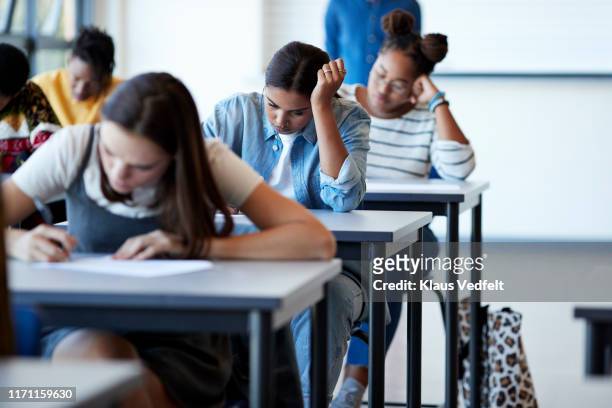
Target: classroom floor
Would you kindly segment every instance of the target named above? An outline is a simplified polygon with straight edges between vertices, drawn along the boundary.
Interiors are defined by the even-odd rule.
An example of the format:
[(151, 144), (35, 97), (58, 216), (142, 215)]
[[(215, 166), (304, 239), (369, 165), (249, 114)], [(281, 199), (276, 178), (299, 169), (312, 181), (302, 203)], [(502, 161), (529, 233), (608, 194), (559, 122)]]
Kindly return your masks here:
[[(534, 381), (537, 398), (541, 407), (555, 407), (559, 408), (572, 407), (609, 408), (612, 400), (612, 378), (600, 380), (586, 379), (584, 375), (584, 341), (585, 331), (584, 322), (573, 319), (573, 310), (576, 304), (570, 303), (510, 303), (502, 306), (509, 306), (523, 314), (523, 340)], [(422, 392), (424, 404), (439, 404), (443, 403), (444, 381), (444, 343), (442, 322), (438, 305), (434, 303), (425, 303), (423, 309), (423, 387)], [(386, 369), (386, 401), (391, 402), (405, 402), (405, 369), (406, 319), (403, 313), (396, 337), (389, 352)]]

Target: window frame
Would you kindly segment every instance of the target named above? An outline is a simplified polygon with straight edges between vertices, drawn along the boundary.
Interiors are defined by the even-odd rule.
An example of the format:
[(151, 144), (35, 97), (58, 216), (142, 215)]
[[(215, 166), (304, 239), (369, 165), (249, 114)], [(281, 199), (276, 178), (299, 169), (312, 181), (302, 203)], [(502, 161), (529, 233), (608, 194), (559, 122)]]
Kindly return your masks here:
[[(32, 73), (37, 73), (36, 60), (35, 59), (37, 52), (45, 50), (69, 50), (72, 46), (72, 41), (67, 41), (48, 35), (41, 35), (37, 27), (37, 19), (38, 5), (37, 0), (8, 0), (5, 6), (6, 13), (0, 23), (0, 42), (8, 43), (24, 50), (29, 60)], [(74, 0), (76, 9), (75, 21), (74, 21), (76, 32), (84, 26), (92, 24), (93, 20), (93, 0)], [(25, 33), (16, 34), (11, 32), (14, 15), (18, 1), (25, 1), (26, 19), (26, 29)]]

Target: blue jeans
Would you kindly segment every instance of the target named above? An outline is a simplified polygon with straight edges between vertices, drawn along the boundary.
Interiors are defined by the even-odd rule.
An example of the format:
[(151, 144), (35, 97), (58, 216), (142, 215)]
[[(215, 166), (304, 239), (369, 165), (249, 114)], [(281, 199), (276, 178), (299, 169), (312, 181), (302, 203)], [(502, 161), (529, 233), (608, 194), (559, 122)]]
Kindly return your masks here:
[[(347, 349), (347, 345), (350, 338), (352, 328), (360, 318), (364, 309), (364, 298), (362, 288), (356, 281), (342, 273), (328, 284), (328, 321), (330, 325), (330, 330), (328, 334), (328, 400), (331, 400), (332, 393), (340, 374), (343, 359)], [(305, 407), (310, 406), (310, 378), (311, 356), (311, 313), (309, 307), (291, 320), (291, 328), (294, 338), (297, 360)]]

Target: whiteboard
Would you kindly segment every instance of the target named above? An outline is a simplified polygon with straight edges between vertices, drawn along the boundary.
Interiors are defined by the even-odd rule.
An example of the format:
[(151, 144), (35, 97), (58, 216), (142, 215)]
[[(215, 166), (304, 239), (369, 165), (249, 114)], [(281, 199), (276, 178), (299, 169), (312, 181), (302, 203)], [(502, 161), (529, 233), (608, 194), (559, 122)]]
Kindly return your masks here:
[(452, 74), (612, 74), (612, 0), (421, 0), (423, 24), (423, 33), (439, 32), (448, 35), (449, 49), (448, 55), (436, 68), (435, 73)]

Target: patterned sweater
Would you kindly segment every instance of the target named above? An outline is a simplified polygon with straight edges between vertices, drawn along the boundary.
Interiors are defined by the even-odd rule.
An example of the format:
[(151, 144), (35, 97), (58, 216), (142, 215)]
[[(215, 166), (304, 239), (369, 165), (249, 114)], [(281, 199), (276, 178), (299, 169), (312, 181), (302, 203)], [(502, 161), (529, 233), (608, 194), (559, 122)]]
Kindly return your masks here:
[(32, 82), (27, 82), (23, 89), (13, 98), (5, 108), (0, 111), (0, 164), (2, 173), (13, 173), (32, 153), (36, 149), (50, 137), (54, 132), (60, 128), (58, 119), (41, 89)]

